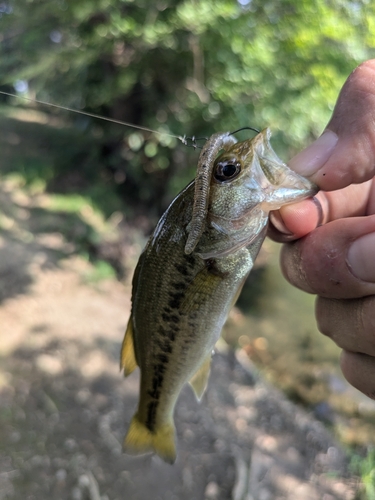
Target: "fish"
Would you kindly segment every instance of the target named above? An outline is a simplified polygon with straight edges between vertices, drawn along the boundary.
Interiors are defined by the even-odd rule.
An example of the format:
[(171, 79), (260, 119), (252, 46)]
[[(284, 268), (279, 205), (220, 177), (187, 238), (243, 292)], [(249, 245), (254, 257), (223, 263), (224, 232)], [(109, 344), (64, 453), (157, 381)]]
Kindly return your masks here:
[(139, 403), (124, 440), (124, 452), (134, 454), (155, 453), (171, 465), (176, 459), (176, 434), (174, 422), (174, 407), (185, 382), (189, 382), (198, 400), (202, 398), (209, 376), (212, 353), (231, 308), (236, 301), (266, 236), (269, 212), (287, 204), (313, 196), (319, 188), (293, 171), (277, 157), (270, 143), (271, 130), (265, 129), (253, 138), (238, 143), (230, 132), (216, 133), (207, 140), (199, 156), (196, 178), (177, 195), (160, 219), (138, 261), (132, 283), (132, 308), (121, 350), (120, 366), (126, 377), (138, 366), (141, 373)]

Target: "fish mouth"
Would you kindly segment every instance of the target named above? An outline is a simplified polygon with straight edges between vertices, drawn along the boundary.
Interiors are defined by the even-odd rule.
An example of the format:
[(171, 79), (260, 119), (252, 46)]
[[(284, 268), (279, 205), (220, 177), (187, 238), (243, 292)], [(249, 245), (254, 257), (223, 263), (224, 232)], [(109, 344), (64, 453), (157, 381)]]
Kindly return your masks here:
[(270, 129), (266, 128), (254, 138), (250, 172), (251, 177), (246, 185), (253, 190), (256, 183), (262, 195), (261, 207), (266, 212), (279, 209), (284, 205), (297, 202), (316, 195), (319, 190), (318, 186), (309, 180), (290, 169), (275, 153), (270, 143), (271, 134)]
[(295, 203), (316, 195), (319, 190), (318, 186), (317, 186), (307, 179), (301, 176), (285, 166), (288, 171), (284, 171), (284, 177), (280, 182), (280, 184), (270, 184), (268, 188), (265, 191), (265, 198), (261, 205), (262, 209), (267, 212), (280, 209), (283, 206), (288, 204)]

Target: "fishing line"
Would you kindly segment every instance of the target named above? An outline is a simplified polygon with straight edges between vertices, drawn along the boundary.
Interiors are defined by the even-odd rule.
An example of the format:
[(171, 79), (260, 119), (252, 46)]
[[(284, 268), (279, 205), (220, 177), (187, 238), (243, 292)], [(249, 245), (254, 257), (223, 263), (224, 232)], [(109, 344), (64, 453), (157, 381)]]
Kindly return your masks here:
[(243, 127), (230, 133), (229, 135), (233, 135), (241, 131), (246, 130), (250, 130), (255, 132), (259, 134), (261, 132), (257, 129), (249, 126), (245, 127)]
[[(52, 107), (74, 113), (113, 123), (132, 128), (156, 134), (171, 137), (180, 140), (185, 146), (201, 149), (203, 149), (197, 145), (197, 141), (202, 140), (208, 141), (208, 138), (196, 138), (195, 136), (191, 137), (176, 135), (156, 130), (146, 127), (119, 120), (106, 117), (93, 113), (82, 111), (67, 107), (40, 100), (34, 99), (4, 91), (0, 91), (0, 94), (35, 103), (46, 106)], [(259, 130), (252, 127), (244, 127), (228, 134), (231, 135), (243, 130), (251, 130), (259, 133)], [(192, 144), (188, 144), (190, 140)]]
[[(210, 140), (206, 137), (196, 138), (195, 136), (189, 137), (184, 136), (184, 144), (187, 146), (192, 147), (195, 149), (202, 149), (202, 147), (197, 145), (197, 141), (203, 140), (206, 141)], [(246, 126), (229, 133), (228, 135), (233, 135), (241, 131), (246, 130), (250, 130), (255, 132), (259, 134), (260, 132), (259, 130), (253, 127), (247, 126)], [(191, 141), (191, 144), (188, 144), (187, 141)]]
[(124, 121), (113, 119), (92, 113), (54, 104), (47, 102), (22, 96), (4, 91), (0, 91), (0, 95), (1, 94), (13, 97), (35, 103), (56, 108), (75, 113), (106, 121), (125, 126), (155, 134), (167, 136), (180, 140), (184, 145), (189, 146), (188, 141), (192, 139), (185, 136), (179, 136), (145, 127), (129, 123)]

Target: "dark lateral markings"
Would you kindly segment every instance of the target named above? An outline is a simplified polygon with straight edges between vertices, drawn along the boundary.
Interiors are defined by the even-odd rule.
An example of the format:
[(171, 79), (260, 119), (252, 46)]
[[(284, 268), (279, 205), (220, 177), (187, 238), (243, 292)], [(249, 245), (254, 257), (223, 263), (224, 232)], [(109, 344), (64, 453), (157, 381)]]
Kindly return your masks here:
[(184, 276), (188, 276), (190, 273), (190, 271), (193, 271), (197, 261), (197, 257), (191, 254), (187, 255), (184, 255), (183, 261), (180, 263), (176, 263), (174, 264), (175, 268), (178, 272)]
[(187, 266), (183, 264), (175, 264), (175, 268), (176, 268), (178, 272), (184, 276), (188, 276), (189, 275), (189, 271)]
[(158, 404), (158, 400), (152, 400), (148, 405), (147, 410), (147, 414), (146, 427), (152, 432), (154, 431), (155, 423), (155, 418)]
[(177, 325), (169, 325), (166, 329), (162, 326), (160, 325), (158, 329), (158, 333), (163, 337), (173, 342), (175, 341), (176, 335), (179, 331), (179, 329)]
[(159, 402), (160, 393), (164, 378), (164, 376), (169, 359), (165, 354), (158, 354), (157, 357), (159, 363), (154, 365), (153, 370), (152, 389), (148, 391), (149, 396), (153, 399), (147, 404), (147, 411), (146, 426), (152, 433), (155, 429), (156, 415)]
[(179, 309), (182, 302), (185, 296), (185, 293), (181, 292), (169, 292), (169, 295), (170, 299), (168, 303), (169, 307), (172, 309)]
[(164, 376), (169, 362), (169, 356), (173, 350), (173, 343), (179, 330), (178, 324), (180, 320), (179, 316), (172, 311), (168, 306), (166, 306), (162, 315), (163, 320), (168, 324), (166, 327), (159, 325), (158, 331), (159, 337), (156, 341), (160, 351), (155, 357), (156, 364), (154, 364), (153, 369), (152, 386), (148, 393), (148, 394), (152, 399), (147, 406), (147, 410), (146, 427), (152, 432), (155, 430), (156, 416), (159, 403), (159, 399), (164, 380)]
[(174, 282), (176, 283), (171, 283), (171, 285), (175, 290), (179, 291), (186, 290), (187, 286), (188, 286), (187, 283), (183, 282)]
[[(173, 351), (173, 343), (180, 330), (181, 314), (179, 310), (189, 284), (184, 282), (184, 277), (193, 275), (196, 262), (196, 257), (190, 255), (186, 255), (182, 263), (175, 263), (175, 268), (181, 276), (175, 282), (171, 283), (171, 289), (168, 302), (164, 307), (161, 316), (163, 323), (158, 326), (157, 333), (158, 333), (157, 346), (160, 351), (156, 354), (151, 383), (151, 388), (147, 391), (151, 399), (147, 405), (146, 427), (153, 433), (155, 429), (156, 419), (160, 395), (165, 378), (165, 374), (170, 357)], [(183, 357), (186, 357), (187, 345), (193, 341), (192, 336), (185, 340), (185, 345), (183, 349)]]
[(164, 342), (160, 341), (158, 343), (159, 348), (160, 346), (161, 351), (165, 353), (170, 354), (172, 353), (172, 343), (168, 341), (168, 339), (167, 338)]
[(169, 317), (169, 322), (171, 322), (175, 324), (178, 324), (180, 321), (180, 317), (175, 314), (171, 314)]

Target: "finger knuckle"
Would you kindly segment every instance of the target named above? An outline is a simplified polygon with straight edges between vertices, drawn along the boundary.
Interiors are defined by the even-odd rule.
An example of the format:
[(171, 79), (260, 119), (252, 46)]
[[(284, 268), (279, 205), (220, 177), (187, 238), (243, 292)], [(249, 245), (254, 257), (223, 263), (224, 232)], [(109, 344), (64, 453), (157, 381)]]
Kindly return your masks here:
[(366, 332), (369, 341), (375, 343), (375, 296), (370, 296), (364, 298), (359, 301), (359, 305), (356, 316), (357, 322), (357, 327), (358, 331)]
[(330, 310), (331, 312), (331, 300), (321, 297), (317, 297), (315, 307), (315, 311), (317, 326), (320, 332), (326, 336), (331, 337), (332, 333), (331, 315)]
[(330, 299), (319, 296), (316, 301), (316, 307), (315, 312), (318, 328), (321, 333), (330, 338), (338, 345), (341, 346), (341, 334), (343, 330), (343, 326), (346, 322), (345, 314), (342, 314), (342, 300)]

